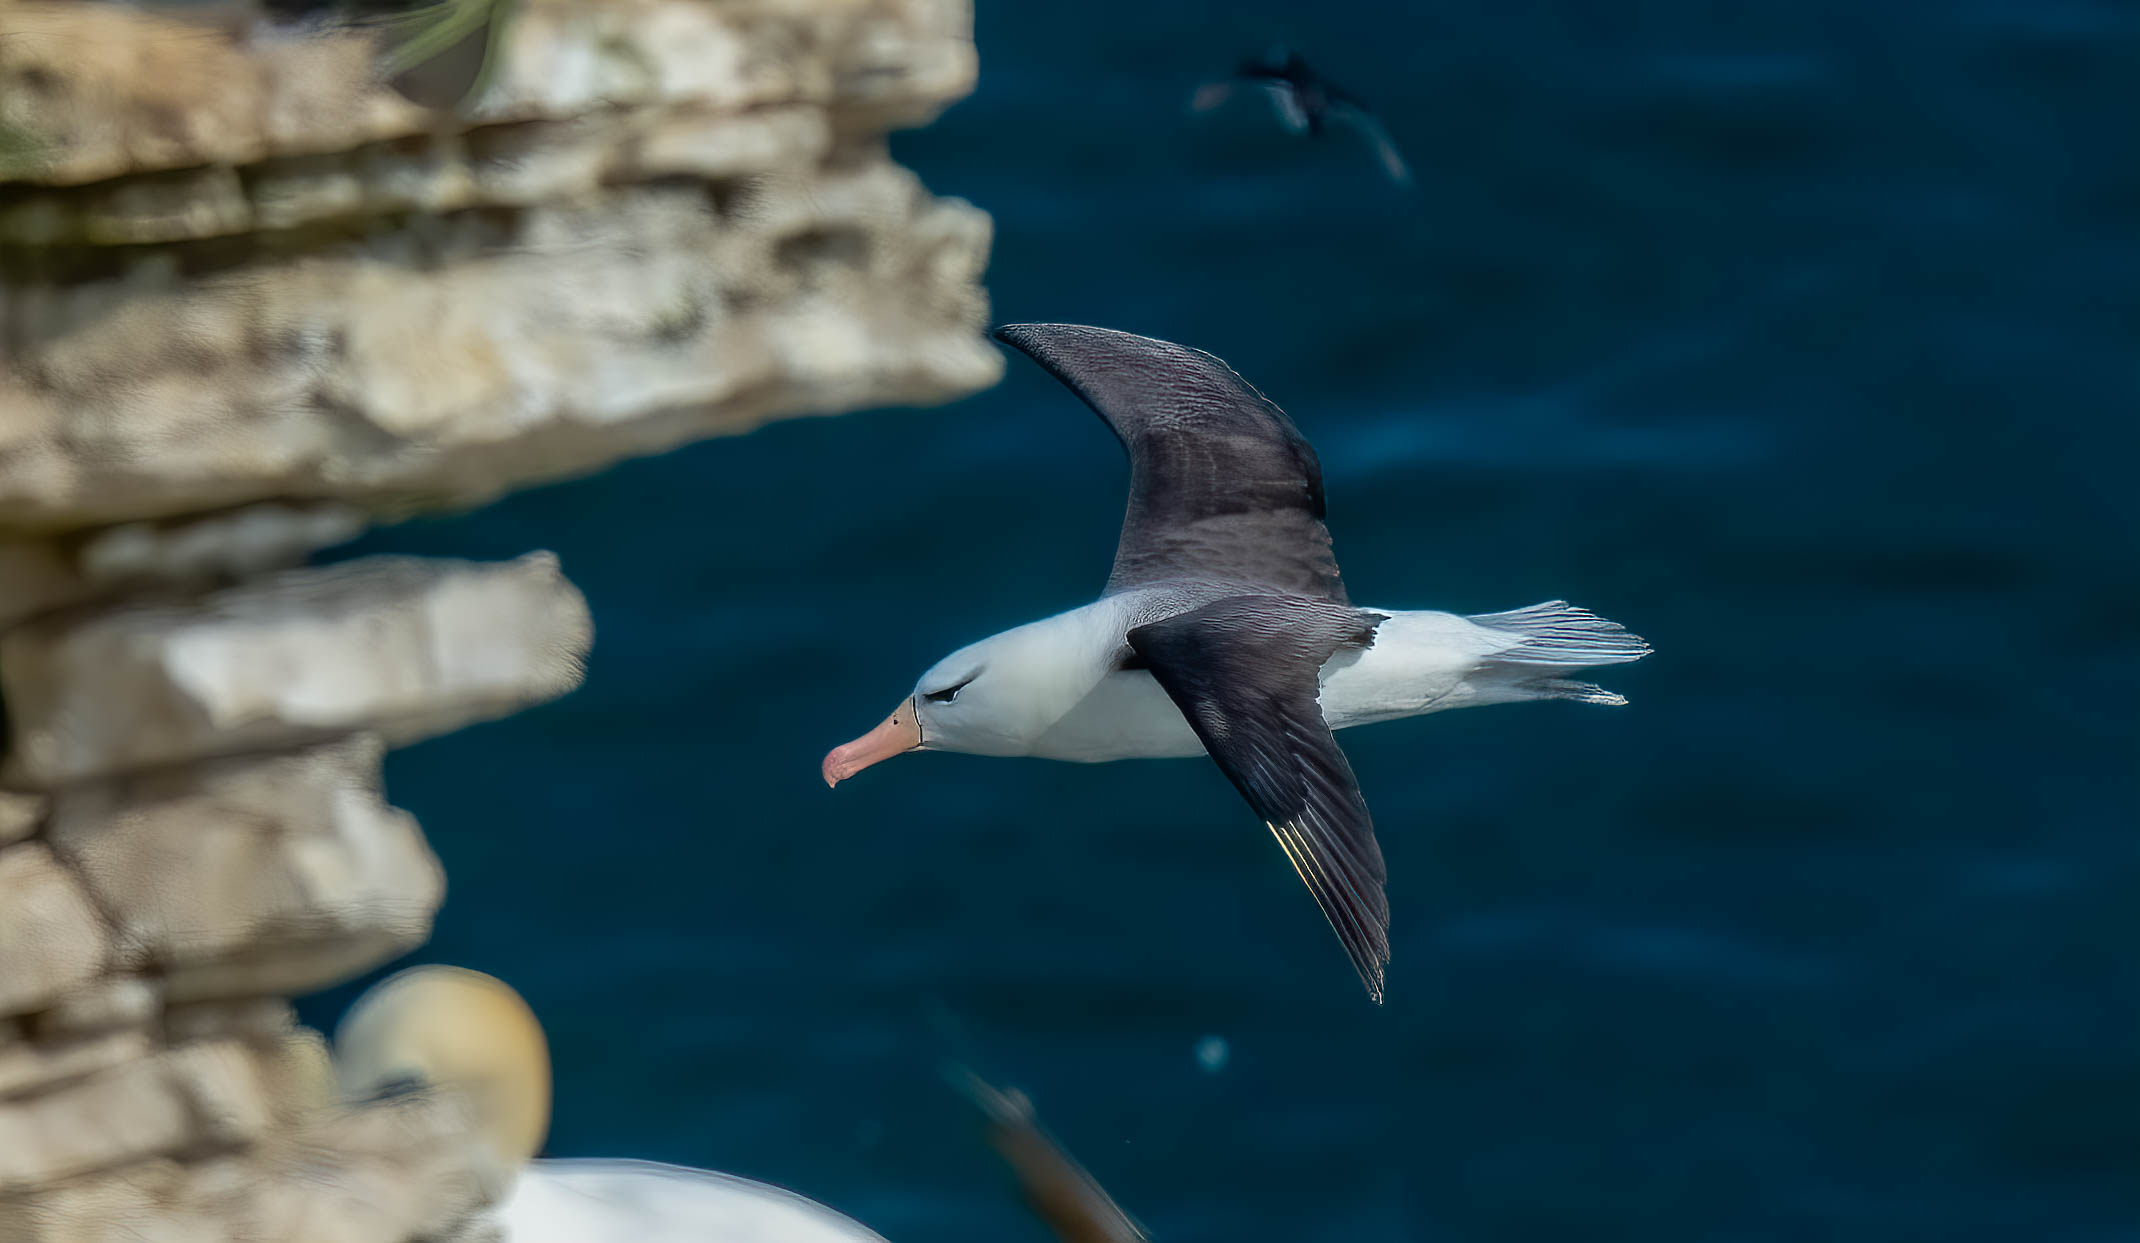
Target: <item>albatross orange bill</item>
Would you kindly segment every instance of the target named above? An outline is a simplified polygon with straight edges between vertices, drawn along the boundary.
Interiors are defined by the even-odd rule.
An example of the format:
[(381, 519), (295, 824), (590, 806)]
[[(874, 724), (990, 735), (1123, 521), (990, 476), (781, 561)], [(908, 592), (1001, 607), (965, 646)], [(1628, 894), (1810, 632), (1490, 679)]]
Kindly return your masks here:
[(905, 701), (883, 722), (860, 738), (835, 748), (825, 756), (822, 766), (823, 777), (829, 788), (882, 760), (921, 747), (922, 738), (914, 706), (911, 699)]

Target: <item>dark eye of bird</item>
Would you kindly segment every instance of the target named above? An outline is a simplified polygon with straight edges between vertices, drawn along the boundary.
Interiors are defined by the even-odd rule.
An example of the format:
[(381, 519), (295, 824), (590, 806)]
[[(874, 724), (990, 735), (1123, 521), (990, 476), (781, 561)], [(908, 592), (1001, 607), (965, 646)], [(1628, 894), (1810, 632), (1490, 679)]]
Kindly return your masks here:
[(925, 693), (924, 698), (931, 702), (940, 703), (947, 703), (952, 702), (963, 688), (974, 680), (972, 677), (943, 690)]
[(379, 1083), (372, 1089), (371, 1100), (382, 1101), (423, 1093), (428, 1087), (422, 1078), (410, 1072), (402, 1072)]

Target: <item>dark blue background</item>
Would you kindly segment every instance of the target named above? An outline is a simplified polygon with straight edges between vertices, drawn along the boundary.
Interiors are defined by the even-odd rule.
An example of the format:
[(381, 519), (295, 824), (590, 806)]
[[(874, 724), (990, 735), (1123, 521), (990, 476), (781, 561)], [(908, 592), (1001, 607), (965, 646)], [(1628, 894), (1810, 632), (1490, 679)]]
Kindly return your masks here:
[[(396, 754), (390, 792), (424, 820), (452, 886), (426, 957), (499, 973), (548, 1020), (559, 1072), (553, 1154), (659, 1157), (788, 1183), (901, 1240), (1043, 1240), (935, 1065), (956, 1052), (1031, 1090), (1048, 1122), (1160, 1240), (2096, 1240), (2140, 1238), (2129, 1182), (2140, 1156), (2135, 822), (2140, 605), (2131, 422), (2140, 411), (2136, 6), (2042, 0), (1268, 5), (994, 4), (981, 12), (982, 88), (935, 126), (893, 144), (929, 184), (994, 214), (996, 318), (1099, 322), (1210, 348), (1287, 407), (1323, 454), (1337, 550), (1359, 601), (1484, 612), (1562, 595), (1635, 627), (1659, 654), (1605, 677), (1633, 706), (1534, 705), (1452, 713), (1345, 734), (1388, 855), (1395, 947), (1387, 1007), (1372, 1007), (1280, 853), (1213, 767), (1187, 760), (1089, 767), (938, 755), (900, 759), (828, 794), (818, 757), (879, 719), (923, 667), (960, 642), (1088, 600), (1104, 579), (1125, 480), (1119, 449), (1086, 411), (1021, 358), (1000, 388), (950, 408), (791, 422), (369, 538), (361, 548), (493, 558), (550, 546), (591, 599), (600, 632), (586, 688), (557, 704)], [(1416, 194), (1393, 189), (1350, 135), (1295, 140), (1252, 100), (1207, 117), (1183, 109), (1196, 82), (1282, 35), (1379, 106), (1420, 173)], [(1230, 1041), (1231, 1063), (1207, 1075), (1191, 1053), (1206, 1034)], [(350, 989), (307, 1007), (330, 1023)]]

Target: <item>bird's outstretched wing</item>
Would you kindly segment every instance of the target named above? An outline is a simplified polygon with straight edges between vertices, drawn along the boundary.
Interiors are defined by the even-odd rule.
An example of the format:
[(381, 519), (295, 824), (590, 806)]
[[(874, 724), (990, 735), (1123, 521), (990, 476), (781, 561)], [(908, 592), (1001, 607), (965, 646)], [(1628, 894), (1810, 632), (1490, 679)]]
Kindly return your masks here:
[(1404, 186), (1412, 185), (1412, 169), (1404, 161), (1404, 156), (1374, 113), (1348, 97), (1331, 104), (1331, 115), (1356, 129), (1374, 149), (1374, 156), (1392, 181)]
[(1190, 105), (1192, 110), (1198, 112), (1210, 111), (1225, 104), (1234, 93), (1235, 87), (1231, 81), (1214, 81), (1199, 86), (1192, 96)]
[(1382, 616), (1329, 601), (1270, 596), (1245, 596), (1219, 600), (1196, 610), (1129, 630), (1128, 641), (1188, 720), (1210, 755), (1272, 831), (1343, 943), (1371, 997), (1380, 1003), (1389, 953), (1385, 868), (1370, 816), (1350, 767), (1317, 703), (1319, 668), (1341, 647), (1367, 647)]
[(1267, 95), (1281, 124), (1288, 132), (1297, 135), (1308, 131), (1317, 124), (1302, 103), (1298, 93), (1290, 84), (1282, 81), (1266, 81), (1261, 84)]
[(1325, 508), (1319, 460), (1285, 413), (1214, 356), (1187, 347), (1118, 331), (1074, 325), (1026, 324), (997, 328), (995, 337), (1029, 355), (1099, 413), (1124, 445), (1131, 463), (1130, 493), (1107, 594), (1159, 582), (1185, 579), (1345, 603), (1347, 598), (1324, 522)]
[(1344, 100), (1333, 103), (1332, 115), (1341, 119), (1358, 130), (1374, 149), (1377, 158), (1388, 175), (1400, 185), (1410, 185), (1413, 176), (1402, 155), (1379, 120), (1370, 112), (1355, 102)]

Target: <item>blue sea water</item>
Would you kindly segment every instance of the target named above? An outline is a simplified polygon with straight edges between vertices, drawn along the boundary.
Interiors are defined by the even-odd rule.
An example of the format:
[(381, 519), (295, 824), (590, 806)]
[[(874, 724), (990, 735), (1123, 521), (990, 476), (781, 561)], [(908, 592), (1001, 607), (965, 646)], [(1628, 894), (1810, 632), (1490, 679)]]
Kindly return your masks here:
[[(931, 185), (994, 214), (996, 318), (1092, 321), (1209, 348), (1285, 406), (1322, 452), (1338, 554), (1359, 601), (1482, 612), (1563, 596), (1629, 624), (1658, 654), (1604, 677), (1632, 706), (1528, 705), (1451, 713), (1344, 734), (1388, 855), (1394, 946), (1387, 1006), (1372, 1006), (1274, 843), (1207, 762), (1083, 766), (937, 755), (898, 759), (828, 793), (817, 760), (879, 719), (930, 661), (961, 642), (1087, 600), (1105, 579), (1125, 478), (1119, 449), (1082, 406), (1021, 358), (999, 388), (950, 407), (790, 422), (369, 537), (356, 551), (499, 557), (548, 546), (591, 599), (599, 634), (586, 687), (558, 703), (393, 755), (390, 794), (421, 818), (451, 878), (434, 940), (417, 958), (477, 966), (515, 983), (548, 1023), (559, 1073), (553, 1155), (640, 1156), (728, 1170), (797, 1187), (899, 1240), (1045, 1240), (936, 1066), (954, 1054), (1030, 1091), (1047, 1123), (1159, 1240), (2097, 1241), (2140, 1238), (2140, 837), (2140, 509), (2131, 477), (2140, 402), (2140, 6), (2103, 0), (1832, 0), (1021, 5), (992, 0), (979, 13), (980, 91), (893, 150)], [(1419, 173), (1411, 194), (1382, 181), (1364, 145), (1288, 137), (1256, 103), (1189, 116), (1194, 85), (1280, 37), (1375, 103)], [(330, 1024), (353, 987), (305, 1006)]]

